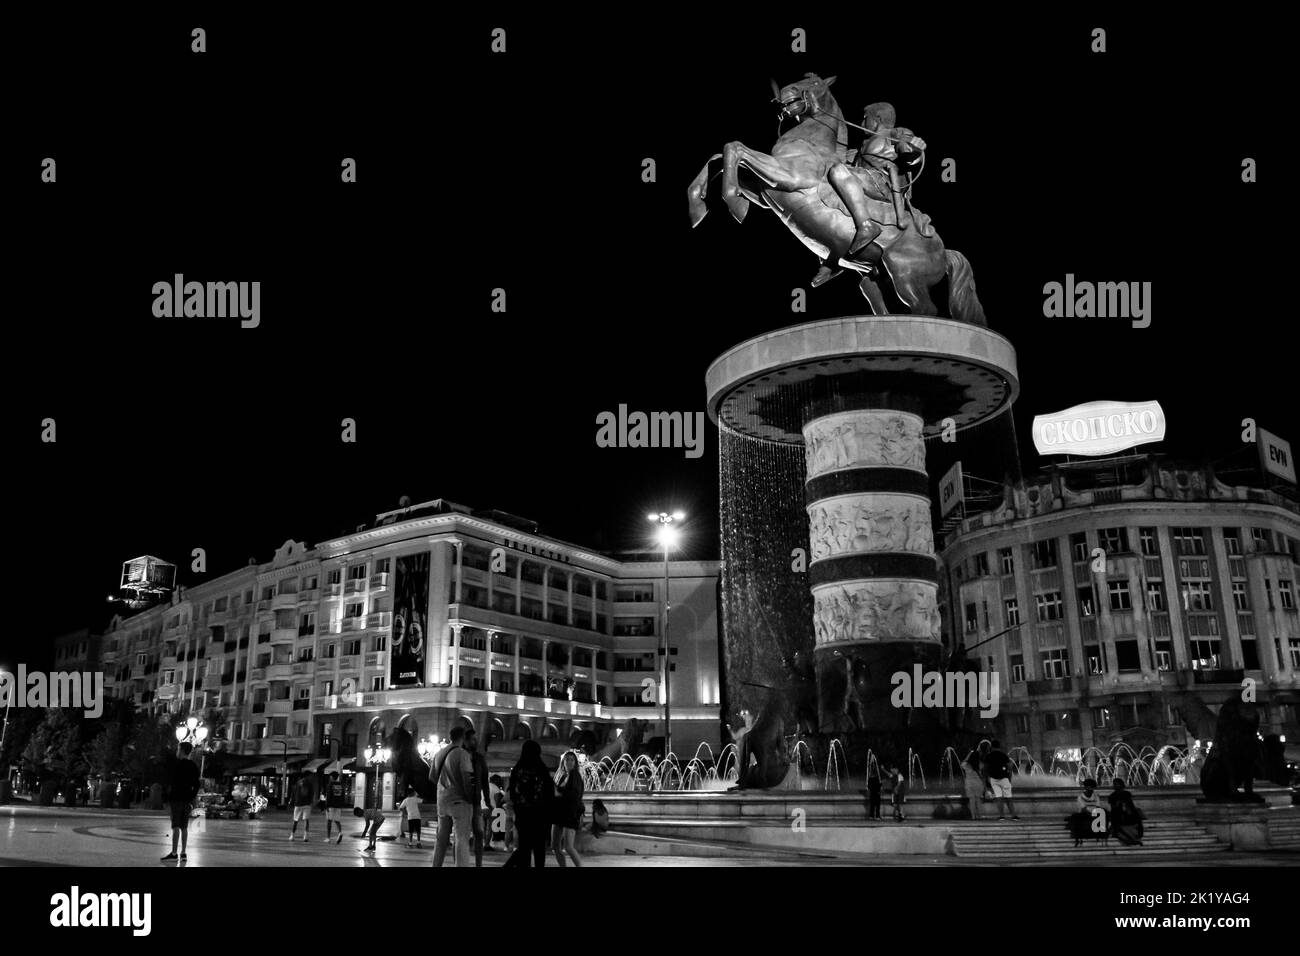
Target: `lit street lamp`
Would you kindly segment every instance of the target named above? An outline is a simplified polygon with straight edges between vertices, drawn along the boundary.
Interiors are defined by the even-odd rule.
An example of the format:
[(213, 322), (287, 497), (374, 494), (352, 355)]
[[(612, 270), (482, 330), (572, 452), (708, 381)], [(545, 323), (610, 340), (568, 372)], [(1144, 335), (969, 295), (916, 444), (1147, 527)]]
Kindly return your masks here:
[(201, 759), (200, 778), (204, 776), (207, 748), (206, 743), (208, 736), (208, 730), (201, 720), (191, 717), (183, 723), (177, 727), (175, 733), (179, 748), (180, 744), (187, 743), (201, 751)]
[(671, 645), (669, 639), (669, 552), (671, 547), (676, 544), (679, 538), (678, 530), (672, 526), (673, 522), (681, 522), (685, 516), (681, 511), (670, 513), (664, 512), (648, 515), (648, 521), (659, 523), (658, 540), (664, 551), (664, 591), (663, 638), (664, 669), (663, 674), (664, 696), (664, 711), (665, 761), (672, 752), (671, 745)]

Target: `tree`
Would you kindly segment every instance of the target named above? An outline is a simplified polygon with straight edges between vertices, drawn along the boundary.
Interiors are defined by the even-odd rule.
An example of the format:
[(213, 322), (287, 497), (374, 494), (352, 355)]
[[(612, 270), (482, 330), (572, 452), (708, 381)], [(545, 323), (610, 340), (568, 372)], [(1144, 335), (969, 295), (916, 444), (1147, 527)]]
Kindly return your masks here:
[(127, 737), (121, 722), (111, 721), (104, 725), (97, 736), (85, 747), (85, 760), (92, 773), (104, 778), (118, 772), (122, 765), (124, 748)]
[(175, 742), (174, 732), (167, 723), (141, 714), (132, 727), (131, 733), (123, 749), (122, 769), (131, 777), (141, 779), (146, 785), (159, 780), (161, 770), (173, 753)]
[(49, 708), (44, 711), (44, 718), (32, 734), (23, 753), (24, 769), (35, 770), (38, 779), (53, 777), (64, 779), (84, 774), (87, 768), (82, 755), (82, 741), (75, 711)]

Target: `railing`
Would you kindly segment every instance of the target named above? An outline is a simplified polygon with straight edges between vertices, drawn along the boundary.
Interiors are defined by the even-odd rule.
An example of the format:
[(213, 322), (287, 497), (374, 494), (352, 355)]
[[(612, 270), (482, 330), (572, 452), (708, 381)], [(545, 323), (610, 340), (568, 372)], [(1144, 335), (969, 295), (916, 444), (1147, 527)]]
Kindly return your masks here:
[(375, 590), (387, 588), (389, 576), (389, 572), (382, 572), (371, 575), (370, 580), (370, 589)]
[(256, 606), (259, 613), (269, 611), (272, 609), (272, 600), (264, 599), (258, 601)]
[(336, 583), (326, 584), (324, 592), (327, 597), (340, 597), (343, 593), (343, 584), (341, 583)]
[(370, 652), (365, 655), (364, 662), (364, 666), (369, 668), (382, 666), (386, 652)]
[(359, 623), (364, 619), (357, 617), (348, 617), (341, 620), (340, 625), (342, 631), (347, 632), (362, 629)]
[(1244, 669), (1221, 669), (1196, 669), (1192, 671), (1194, 684), (1240, 684), (1244, 678)]
[(362, 593), (366, 590), (367, 584), (366, 579), (351, 579), (346, 582), (345, 593), (351, 594)]
[(1046, 694), (1072, 691), (1073, 681), (1071, 677), (1061, 677), (1036, 680), (1026, 682), (1030, 694)]
[(294, 711), (309, 710), (312, 703), (310, 699), (300, 699), (294, 699), (292, 708)]
[(383, 629), (391, 626), (391, 612), (385, 611), (383, 612), (373, 612), (366, 617), (366, 628)]
[(267, 667), (256, 667), (251, 670), (251, 680), (256, 682), (266, 680)]
[(298, 661), (293, 663), (292, 670), (292, 674), (295, 676), (312, 673), (315, 665), (315, 661)]
[(297, 604), (316, 603), (319, 599), (320, 593), (318, 589), (313, 588), (297, 593)]

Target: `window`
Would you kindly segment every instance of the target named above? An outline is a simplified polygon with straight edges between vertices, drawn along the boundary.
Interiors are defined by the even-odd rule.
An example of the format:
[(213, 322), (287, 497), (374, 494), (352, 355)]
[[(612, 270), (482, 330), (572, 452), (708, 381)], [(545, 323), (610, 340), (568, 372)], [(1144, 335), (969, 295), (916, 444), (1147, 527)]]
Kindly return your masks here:
[(1030, 545), (1031, 565), (1034, 569), (1052, 568), (1057, 566), (1056, 539), (1041, 540)]
[(1028, 714), (1018, 713), (1014, 715), (1015, 717), (1016, 732), (1027, 735), (1030, 731), (1030, 720)]
[(965, 630), (967, 634), (976, 631), (978, 627), (978, 617), (977, 606), (973, 603), (965, 604)]
[(1285, 610), (1296, 610), (1295, 597), (1293, 591), (1292, 581), (1288, 580), (1279, 580), (1278, 585), (1279, 602), (1281, 607)]
[(1168, 640), (1160, 640), (1156, 642), (1156, 667), (1158, 671), (1171, 671), (1173, 668), (1172, 651), (1172, 643)]
[(982, 611), (983, 625), (986, 630), (990, 628), (988, 600), (982, 600), (981, 603)]
[(1010, 627), (1020, 625), (1021, 621), (1018, 604), (1018, 600), (1013, 598), (1004, 600), (1004, 613), (1006, 626)]
[(974, 555), (972, 561), (974, 576), (988, 575), (989, 571), (988, 556), (986, 552), (981, 552)]
[(1114, 644), (1118, 671), (1122, 673), (1137, 672), (1141, 670), (1140, 654), (1137, 640), (1116, 640)]
[(1300, 638), (1294, 637), (1289, 639), (1289, 650), (1291, 661), (1293, 668), (1300, 668)]
[(1062, 604), (1060, 591), (1042, 593), (1035, 596), (1037, 610), (1038, 622), (1044, 622), (1060, 620), (1062, 616)]
[(298, 589), (298, 582), (296, 578), (284, 578), (279, 581), (278, 586), (278, 594), (296, 594)]
[(1010, 575), (1014, 573), (1014, 557), (1012, 548), (1006, 548), (998, 550), (998, 560), (1002, 575)]
[(1158, 537), (1156, 528), (1139, 528), (1140, 547), (1142, 555), (1146, 557), (1155, 557), (1159, 555)]
[(1087, 667), (1089, 675), (1104, 675), (1106, 668), (1104, 646), (1097, 644), (1089, 644), (1084, 646), (1084, 651), (1087, 661)]
[(384, 558), (375, 560), (374, 574), (382, 574), (389, 573), (391, 564), (391, 558)]
[(1163, 584), (1159, 582), (1152, 582), (1148, 581), (1146, 586), (1147, 602), (1149, 610), (1156, 612), (1163, 612), (1168, 610), (1164, 591)]
[(1040, 655), (1044, 679), (1059, 679), (1069, 676), (1069, 662), (1067, 649), (1062, 648), (1042, 651)]
[(337, 658), (338, 645), (332, 642), (322, 646), (322, 655), (323, 659), (331, 660)]
[(618, 603), (647, 603), (655, 600), (653, 587), (648, 585), (620, 587), (614, 588), (614, 600)]
[(1241, 640), (1243, 669), (1248, 670), (1258, 670), (1260, 667), (1256, 640)]
[(286, 736), (288, 721), (288, 717), (273, 717), (270, 721), (270, 736)]
[(386, 635), (376, 635), (373, 639), (373, 652), (383, 652), (387, 650), (387, 639)]
[(312, 636), (315, 632), (315, 622), (316, 616), (314, 612), (310, 612), (299, 615), (298, 635), (301, 637)]
[(327, 583), (331, 585), (340, 584), (341, 582), (341, 569), (335, 569), (328, 572), (327, 577)]
[(1104, 729), (1113, 725), (1113, 719), (1109, 709), (1104, 707), (1096, 707), (1092, 709), (1092, 721), (1094, 728)]
[(308, 591), (318, 589), (318, 575), (311, 575), (302, 577), (301, 587), (303, 591)]
[(367, 572), (367, 563), (363, 563), (352, 565), (348, 567), (347, 578), (350, 581), (364, 580), (368, 577)]
[(323, 681), (321, 687), (321, 696), (330, 696), (334, 694), (334, 682), (332, 679)]
[(1224, 528), (1222, 533), (1224, 540), (1226, 553), (1230, 556), (1237, 556), (1242, 554), (1240, 534), (1240, 530), (1236, 528)]
[(361, 655), (361, 642), (358, 638), (344, 642), (343, 647), (343, 655), (344, 657)]
[(362, 617), (364, 612), (364, 602), (354, 602), (346, 605), (344, 617), (353, 619)]
[(1253, 550), (1257, 552), (1266, 552), (1272, 550), (1271, 532), (1266, 528), (1255, 527), (1251, 529), (1252, 535)]
[(1188, 581), (1183, 583), (1183, 601), (1185, 610), (1213, 610), (1213, 603), (1210, 583), (1205, 581)]
[(1123, 527), (1101, 528), (1098, 533), (1099, 545), (1110, 555), (1125, 553), (1129, 550), (1128, 546), (1127, 529)]
[(1053, 712), (1046, 712), (1043, 716), (1044, 730), (1050, 732), (1058, 729), (1057, 714)]
[(271, 601), (275, 595), (275, 588), (272, 584), (263, 588), (261, 594), (261, 601)]
[(1250, 608), (1247, 590), (1245, 582), (1232, 582), (1232, 592), (1234, 607), (1238, 610), (1247, 610)]
[(379, 692), (384, 690), (384, 677), (381, 675), (376, 675), (371, 678), (370, 690), (373, 692)]
[(1111, 610), (1122, 610), (1131, 609), (1131, 598), (1127, 581), (1108, 581), (1109, 600)]
[(1206, 549), (1202, 528), (1174, 528), (1173, 533), (1175, 549), (1180, 556), (1197, 556), (1206, 554)]
[(298, 658), (298, 662), (311, 662), (314, 658), (314, 649), (310, 647), (299, 649)]
[(1094, 593), (1092, 586), (1077, 588), (1077, 596), (1080, 615), (1084, 617), (1091, 617), (1095, 615)]
[(1190, 646), (1192, 658), (1192, 665), (1194, 669), (1214, 669), (1219, 667), (1220, 642), (1217, 640), (1201, 638), (1193, 638), (1190, 642)]
[(1089, 556), (1086, 533), (1081, 532), (1070, 535), (1070, 546), (1073, 561), (1078, 562), (1087, 561)]
[(222, 597), (215, 600), (213, 607), (214, 612), (217, 613), (226, 612), (228, 605), (228, 597)]

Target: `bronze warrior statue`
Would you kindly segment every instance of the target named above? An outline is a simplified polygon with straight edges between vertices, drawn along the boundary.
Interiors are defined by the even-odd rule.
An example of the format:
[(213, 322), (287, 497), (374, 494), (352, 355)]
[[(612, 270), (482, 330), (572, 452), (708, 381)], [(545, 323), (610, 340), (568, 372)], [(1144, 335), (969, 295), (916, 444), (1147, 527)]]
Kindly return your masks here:
[(885, 102), (867, 107), (862, 128), (867, 136), (855, 154), (848, 151), (848, 124), (829, 89), (834, 81), (809, 73), (801, 80), (774, 90), (782, 119), (798, 121), (777, 140), (769, 155), (732, 141), (710, 159), (688, 188), (688, 206), (693, 227), (706, 217), (708, 184), (721, 175), (721, 195), (736, 220), (742, 222), (751, 204), (772, 210), (822, 263), (813, 283), (814, 289), (848, 268), (861, 276), (859, 287), (875, 315), (887, 312), (877, 279), (883, 271), (909, 314), (939, 315), (929, 291), (947, 277), (951, 318), (985, 326), (969, 263), (959, 252), (945, 248), (926, 215), (910, 205), (912, 183), (923, 159), (927, 143), (908, 129), (897, 126), (894, 108)]

